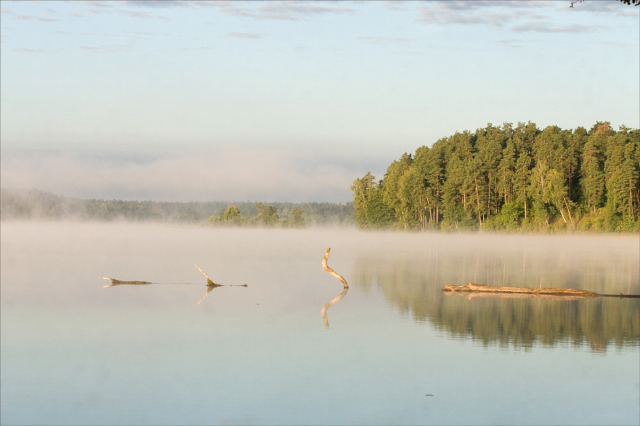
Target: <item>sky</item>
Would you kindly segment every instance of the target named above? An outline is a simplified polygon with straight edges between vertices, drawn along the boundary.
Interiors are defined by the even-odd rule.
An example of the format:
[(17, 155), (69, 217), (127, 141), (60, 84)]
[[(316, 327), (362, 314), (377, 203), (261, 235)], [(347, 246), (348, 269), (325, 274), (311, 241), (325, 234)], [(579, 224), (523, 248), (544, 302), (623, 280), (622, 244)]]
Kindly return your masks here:
[(341, 1), (309, 2), (130, 1), (16, 2), (2, 0), (0, 60), (1, 176), (2, 188), (30, 188), (85, 198), (149, 199), (171, 201), (350, 201), (352, 181), (370, 171), (380, 180), (391, 161), (456, 132), (494, 125), (532, 121), (540, 128), (555, 124), (563, 128), (590, 127), (597, 121), (610, 121), (613, 126), (640, 127), (639, 53), (640, 9), (617, 1), (552, 2), (530, 1), (357, 2)]

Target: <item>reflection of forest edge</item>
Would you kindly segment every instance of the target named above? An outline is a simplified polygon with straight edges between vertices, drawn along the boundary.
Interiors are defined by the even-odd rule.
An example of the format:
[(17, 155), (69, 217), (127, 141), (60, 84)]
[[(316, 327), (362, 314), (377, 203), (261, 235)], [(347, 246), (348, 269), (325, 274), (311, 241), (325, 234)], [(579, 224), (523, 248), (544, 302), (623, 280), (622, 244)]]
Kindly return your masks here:
[[(582, 300), (500, 297), (473, 297), (458, 295), (448, 295), (441, 290), (446, 283), (463, 284), (470, 281), (487, 284), (581, 288), (599, 292), (639, 294), (638, 265), (619, 253), (612, 257), (593, 254), (566, 254), (549, 258), (518, 253), (493, 254), (477, 253), (428, 252), (418, 256), (393, 259), (380, 256), (361, 256), (355, 260), (353, 279), (355, 286), (367, 289), (376, 283), (390, 303), (404, 313), (411, 312), (416, 321), (428, 321), (439, 330), (447, 332), (455, 338), (471, 338), (484, 344), (530, 348), (537, 342), (550, 346), (560, 343), (568, 343), (578, 346), (588, 343), (594, 351), (604, 352), (611, 343), (619, 347), (640, 344), (640, 299), (599, 298)], [(528, 263), (523, 270), (523, 257)]]

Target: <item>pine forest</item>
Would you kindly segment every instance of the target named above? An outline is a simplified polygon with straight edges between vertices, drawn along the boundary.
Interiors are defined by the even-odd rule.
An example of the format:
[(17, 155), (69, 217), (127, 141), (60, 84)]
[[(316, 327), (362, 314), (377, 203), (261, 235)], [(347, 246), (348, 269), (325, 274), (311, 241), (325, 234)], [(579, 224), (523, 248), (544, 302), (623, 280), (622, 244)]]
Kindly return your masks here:
[(540, 131), (534, 123), (528, 122), (513, 126), (510, 122), (497, 127), (490, 124), (473, 132), (465, 131), (440, 139), (430, 147), (422, 146), (412, 155), (406, 153), (390, 164), (382, 180), (378, 180), (370, 173), (354, 181), (352, 188), (356, 223), (361, 229), (386, 228), (421, 230), (496, 230), (557, 232), (562, 231), (600, 231), (631, 232), (640, 230), (640, 131), (622, 126), (616, 132), (608, 122), (598, 122), (589, 130), (579, 127), (572, 131), (551, 125)]

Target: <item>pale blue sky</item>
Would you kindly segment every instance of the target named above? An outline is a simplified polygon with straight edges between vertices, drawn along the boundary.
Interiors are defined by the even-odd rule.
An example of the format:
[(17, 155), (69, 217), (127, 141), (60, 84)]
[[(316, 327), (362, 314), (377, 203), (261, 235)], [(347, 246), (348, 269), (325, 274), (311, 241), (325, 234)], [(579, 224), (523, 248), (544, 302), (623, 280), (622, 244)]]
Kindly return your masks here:
[(393, 158), (455, 132), (504, 122), (533, 121), (540, 127), (555, 124), (564, 128), (589, 127), (597, 120), (609, 120), (615, 126), (639, 127), (639, 8), (616, 2), (585, 1), (569, 8), (570, 2), (245, 2), (2, 2), (1, 87), (2, 187), (31, 187), (76, 196), (184, 200), (227, 199), (348, 201), (350, 183), (369, 169), (380, 178)]

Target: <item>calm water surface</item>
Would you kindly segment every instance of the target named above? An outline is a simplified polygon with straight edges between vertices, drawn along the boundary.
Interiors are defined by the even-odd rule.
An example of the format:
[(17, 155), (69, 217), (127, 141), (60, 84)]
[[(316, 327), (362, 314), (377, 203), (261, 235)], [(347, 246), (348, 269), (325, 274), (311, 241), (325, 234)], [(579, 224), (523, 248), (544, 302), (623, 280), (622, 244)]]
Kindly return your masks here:
[[(120, 224), (19, 223), (1, 223), (1, 424), (605, 424), (640, 424), (640, 300), (609, 298), (570, 300), (517, 297), (447, 295), (440, 290), (446, 284), (478, 283), (535, 287), (573, 287), (604, 293), (640, 293), (639, 237), (562, 237), (363, 233), (351, 230), (255, 230)], [(343, 292), (342, 284), (321, 269), (325, 247), (332, 247), (329, 264), (351, 284), (343, 298), (327, 309), (327, 328), (320, 309)], [(121, 285), (107, 288), (99, 276), (158, 282), (154, 285)], [(248, 284), (244, 287), (216, 287), (207, 294), (206, 280), (193, 264), (198, 264), (217, 284)]]

